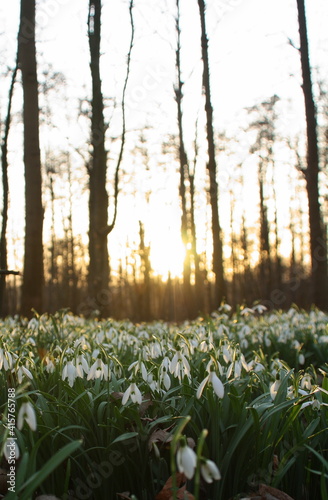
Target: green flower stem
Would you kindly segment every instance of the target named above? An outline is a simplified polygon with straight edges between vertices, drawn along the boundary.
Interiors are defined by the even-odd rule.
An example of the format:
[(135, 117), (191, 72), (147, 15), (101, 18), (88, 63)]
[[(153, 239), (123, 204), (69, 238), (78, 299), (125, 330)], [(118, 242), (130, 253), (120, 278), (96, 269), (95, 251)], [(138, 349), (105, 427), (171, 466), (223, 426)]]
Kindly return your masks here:
[(203, 429), (199, 438), (196, 450), (197, 458), (197, 465), (195, 473), (195, 479), (194, 494), (195, 500), (199, 500), (200, 480), (200, 472), (202, 453), (203, 447), (205, 443), (205, 440), (208, 434), (208, 430), (207, 429)]
[(191, 416), (188, 415), (182, 419), (177, 428), (173, 436), (170, 449), (170, 462), (172, 478), (172, 488), (173, 500), (177, 500), (177, 493), (176, 472), (176, 457), (177, 445), (179, 441), (182, 436), (182, 432), (185, 427), (189, 422), (191, 420)]

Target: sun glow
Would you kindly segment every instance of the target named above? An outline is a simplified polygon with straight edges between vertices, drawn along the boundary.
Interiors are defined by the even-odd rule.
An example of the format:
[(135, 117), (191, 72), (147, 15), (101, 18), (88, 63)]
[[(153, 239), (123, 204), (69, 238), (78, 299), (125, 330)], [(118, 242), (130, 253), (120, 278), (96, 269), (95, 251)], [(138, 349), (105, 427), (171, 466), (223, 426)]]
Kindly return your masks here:
[(154, 274), (162, 277), (163, 281), (167, 280), (169, 276), (172, 278), (182, 278), (183, 264), (185, 256), (185, 249), (181, 241), (177, 238), (169, 238), (164, 234), (158, 236), (157, 240), (153, 240), (150, 252), (151, 263)]

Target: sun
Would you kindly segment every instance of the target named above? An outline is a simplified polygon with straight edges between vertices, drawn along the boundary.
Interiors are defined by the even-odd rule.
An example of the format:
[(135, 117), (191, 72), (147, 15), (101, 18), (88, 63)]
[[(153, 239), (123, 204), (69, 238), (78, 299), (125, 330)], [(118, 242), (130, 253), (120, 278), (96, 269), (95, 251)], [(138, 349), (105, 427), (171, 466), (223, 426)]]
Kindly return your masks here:
[(152, 240), (150, 251), (150, 259), (152, 268), (154, 275), (161, 276), (163, 281), (167, 281), (168, 277), (175, 278), (181, 278), (183, 271), (183, 265), (185, 257), (185, 249), (181, 240), (177, 237), (166, 237), (169, 235), (161, 234), (156, 236), (158, 237)]

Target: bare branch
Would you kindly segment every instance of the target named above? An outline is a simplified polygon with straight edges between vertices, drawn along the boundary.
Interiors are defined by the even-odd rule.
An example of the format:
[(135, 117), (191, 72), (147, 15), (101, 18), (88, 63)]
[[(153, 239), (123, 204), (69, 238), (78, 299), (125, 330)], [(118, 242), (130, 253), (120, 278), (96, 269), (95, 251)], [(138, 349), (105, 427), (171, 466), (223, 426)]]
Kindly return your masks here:
[(127, 56), (127, 66), (126, 75), (123, 88), (122, 97), (122, 128), (121, 145), (116, 167), (114, 181), (114, 210), (113, 219), (110, 225), (108, 225), (106, 231), (108, 235), (113, 229), (115, 225), (117, 216), (118, 197), (119, 187), (119, 172), (123, 157), (124, 148), (125, 144), (126, 132), (126, 114), (125, 105), (126, 91), (130, 73), (131, 61), (131, 57), (134, 41), (134, 37), (135, 31), (133, 13), (133, 0), (130, 0), (129, 8), (129, 12), (131, 29), (131, 35), (130, 44)]

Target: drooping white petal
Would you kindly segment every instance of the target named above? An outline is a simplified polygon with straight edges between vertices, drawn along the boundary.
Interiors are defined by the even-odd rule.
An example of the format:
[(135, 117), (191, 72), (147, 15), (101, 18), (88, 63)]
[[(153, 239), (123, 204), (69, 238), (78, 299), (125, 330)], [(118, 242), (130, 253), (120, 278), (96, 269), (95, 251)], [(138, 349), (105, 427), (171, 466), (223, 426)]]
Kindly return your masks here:
[(201, 465), (201, 473), (204, 479), (207, 483), (212, 483), (214, 479), (215, 480), (219, 480), (221, 479), (221, 475), (219, 470), (216, 464), (211, 460), (206, 460), (206, 462)]
[(132, 401), (135, 403), (141, 404), (142, 402), (142, 397), (141, 393), (139, 389), (135, 383), (132, 383), (131, 386), (130, 396)]
[(215, 372), (211, 372), (210, 374), (210, 378), (213, 388), (214, 391), (217, 396), (222, 399), (224, 396), (224, 386), (220, 379), (218, 377)]
[(166, 390), (168, 391), (170, 388), (171, 384), (171, 380), (167, 372), (165, 372), (163, 379), (163, 383)]
[(197, 391), (196, 396), (198, 400), (200, 398), (207, 383), (209, 379), (210, 375), (209, 375), (203, 379), (198, 388)]
[(127, 402), (130, 396), (131, 388), (131, 384), (126, 390), (123, 395), (122, 400), (122, 405), (125, 405)]
[(279, 380), (275, 380), (275, 381), (270, 387), (270, 393), (272, 400), (274, 400), (276, 396), (278, 391), (281, 384), (281, 381)]
[(20, 431), (23, 427), (25, 420), (31, 430), (35, 431), (37, 427), (36, 417), (34, 409), (31, 403), (29, 402), (24, 402), (21, 406), (19, 411), (18, 413), (17, 422), (17, 426)]
[(190, 479), (193, 477), (195, 470), (197, 462), (197, 457), (194, 451), (190, 447), (186, 445), (180, 447), (177, 453), (177, 463), (179, 471), (180, 472), (184, 473), (187, 478)]
[(16, 440), (9, 438), (7, 438), (6, 444), (4, 448), (4, 455), (7, 461), (11, 458), (13, 453), (17, 461), (20, 456), (20, 451)]

